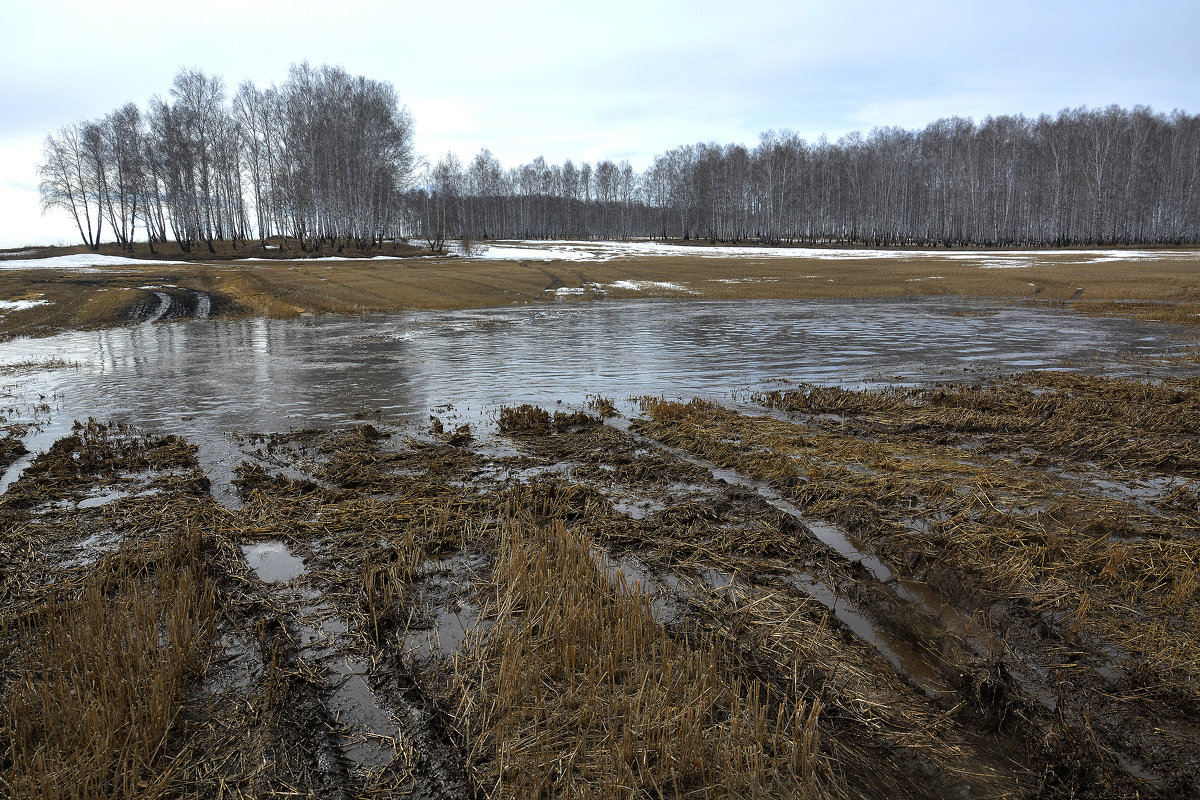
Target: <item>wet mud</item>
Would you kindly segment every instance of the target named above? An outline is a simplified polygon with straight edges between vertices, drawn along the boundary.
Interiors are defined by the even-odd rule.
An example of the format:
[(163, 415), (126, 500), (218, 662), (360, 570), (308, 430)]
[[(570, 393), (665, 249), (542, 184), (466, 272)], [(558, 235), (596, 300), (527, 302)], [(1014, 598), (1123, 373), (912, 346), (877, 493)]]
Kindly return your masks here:
[(213, 299), (207, 292), (190, 289), (186, 289), (171, 285), (140, 287), (141, 296), (125, 310), (126, 321), (143, 323), (160, 322), (184, 319), (207, 319), (213, 312)]
[[(0, 597), (3, 695), (22, 698), (59, 604), (76, 602), (96, 582), (132, 569), (145, 596), (162, 599), (164, 626), (180, 603), (159, 550), (179, 538), (212, 603), (186, 612), (193, 660), (178, 666), (179, 685), (154, 713), (169, 715), (163, 746), (136, 757), (143, 796), (238, 797), (722, 796), (859, 797), (1191, 797), (1200, 791), (1200, 655), (1197, 648), (1196, 387), (1049, 375), (942, 390), (781, 390), (735, 406), (646, 400), (632, 420), (602, 397), (576, 407), (521, 405), (495, 411), (495, 431), (453, 419), (449, 408), (418, 426), (368, 423), (232, 436), (237, 464), (228, 483), (238, 502), (221, 503), (193, 444), (178, 436), (93, 421), (79, 424), (27, 463), (0, 498)], [(44, 730), (6, 727), (0, 785), (19, 788), (52, 772)], [(58, 775), (84, 779), (83, 767), (61, 754)], [(130, 768), (116, 756), (106, 778)]]

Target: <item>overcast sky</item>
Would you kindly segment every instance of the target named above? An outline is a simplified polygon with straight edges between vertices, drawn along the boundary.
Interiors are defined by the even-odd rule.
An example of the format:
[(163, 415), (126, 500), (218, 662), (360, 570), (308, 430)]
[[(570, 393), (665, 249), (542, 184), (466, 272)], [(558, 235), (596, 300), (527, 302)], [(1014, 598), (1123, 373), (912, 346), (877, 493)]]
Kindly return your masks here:
[(155, 94), (166, 95), (176, 70), (186, 65), (223, 78), (230, 93), (247, 78), (261, 87), (284, 82), (291, 63), (331, 64), (394, 85), (414, 116), (416, 149), (432, 161), (451, 150), (465, 162), (487, 146), (509, 167), (543, 154), (550, 162), (629, 159), (638, 171), (671, 146), (702, 141), (754, 143), (764, 129), (791, 129), (810, 139), (885, 126), (918, 128), (945, 116), (1054, 113), (1065, 107), (1146, 104), (1159, 111), (1200, 112), (1200, 3), (1195, 0), (988, 2), (833, 0), (694, 2), (403, 2), (208, 0), (200, 3), (0, 0), (0, 247), (79, 240), (64, 213), (39, 214), (36, 168), (45, 134), (74, 121), (96, 118), (131, 100), (141, 107)]

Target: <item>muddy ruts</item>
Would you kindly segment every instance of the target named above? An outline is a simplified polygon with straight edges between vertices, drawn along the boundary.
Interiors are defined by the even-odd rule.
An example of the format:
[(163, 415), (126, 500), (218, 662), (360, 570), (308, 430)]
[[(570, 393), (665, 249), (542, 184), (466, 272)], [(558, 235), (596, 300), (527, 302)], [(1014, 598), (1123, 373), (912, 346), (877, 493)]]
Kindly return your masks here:
[(175, 287), (148, 287), (142, 290), (144, 294), (126, 311), (126, 319), (135, 322), (146, 322), (167, 321), (177, 319), (207, 319), (212, 311), (212, 298), (205, 292)]

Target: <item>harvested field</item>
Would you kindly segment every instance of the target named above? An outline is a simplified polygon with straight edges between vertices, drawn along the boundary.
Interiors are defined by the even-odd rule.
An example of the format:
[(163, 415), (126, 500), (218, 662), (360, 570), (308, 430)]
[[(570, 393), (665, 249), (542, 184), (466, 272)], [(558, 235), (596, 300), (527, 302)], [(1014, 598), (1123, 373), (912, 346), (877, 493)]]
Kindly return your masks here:
[[(184, 439), (88, 421), (36, 458), (0, 500), (4, 720), (0, 785), (9, 796), (214, 797), (601, 797), (1191, 797), (1200, 789), (1195, 442), (1194, 383), (1147, 384), (1042, 372), (1002, 383), (936, 389), (853, 392), (804, 387), (764, 394), (743, 408), (650, 400), (631, 424), (603, 397), (576, 411), (502, 408), (494, 436), (435, 421), (428, 430), (371, 425), (241, 435), (236, 508), (218, 504)], [(116, 664), (95, 644), (64, 660), (60, 643), (130, 639)], [(144, 690), (115, 677), (132, 672), (149, 682)], [(88, 738), (55, 735), (65, 728), (89, 731)], [(146, 707), (120, 699), (133, 690)]]
[[(727, 255), (683, 257), (603, 251), (596, 259), (475, 263), (460, 259), (389, 261), (112, 265), (102, 272), (0, 271), (0, 326), (10, 333), (243, 314), (252, 320), (134, 327), (13, 342), (0, 372), (0, 797), (404, 798), (408, 797), (1189, 798), (1200, 795), (1200, 384), (1190, 337), (1192, 251), (1131, 262), (1155, 278), (1131, 277), (1130, 265), (1067, 252), (993, 270), (979, 262), (1013, 254), (959, 254), (928, 273), (927, 254), (871, 258)], [(868, 303), (731, 303), (696, 297), (900, 296), (911, 289), (1030, 300), (1030, 304), (930, 298)], [(259, 316), (505, 303), (547, 300), (517, 309), (270, 322)], [(1143, 319), (1072, 318), (1091, 297), (1090, 313)]]

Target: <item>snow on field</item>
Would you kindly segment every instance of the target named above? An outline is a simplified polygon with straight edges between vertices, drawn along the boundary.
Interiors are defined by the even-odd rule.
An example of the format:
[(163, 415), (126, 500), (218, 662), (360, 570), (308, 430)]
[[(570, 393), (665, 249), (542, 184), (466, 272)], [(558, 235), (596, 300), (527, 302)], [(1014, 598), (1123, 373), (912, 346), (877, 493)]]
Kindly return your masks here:
[[(1087, 264), (1111, 262), (1151, 261), (1166, 259), (1200, 261), (1200, 250), (1032, 250), (1026, 251), (842, 249), (830, 248), (673, 245), (655, 241), (561, 241), (515, 240), (494, 244), (479, 244), (476, 254), (462, 257), (476, 260), (601, 262), (619, 259), (654, 257), (776, 259), (818, 260), (837, 261), (873, 259), (942, 259), (967, 262), (983, 269), (1015, 269), (1064, 263)], [(78, 272), (94, 272), (101, 268), (143, 265), (187, 263), (182, 261), (143, 259), (93, 254), (74, 254), (44, 258), (0, 259), (0, 270), (39, 269), (59, 269)], [(326, 261), (398, 260), (398, 256), (376, 255), (369, 259), (347, 256), (330, 256), (294, 259), (298, 261)], [(275, 259), (249, 257), (226, 263), (269, 262)], [(450, 242), (451, 252), (462, 255), (457, 243)]]
[(45, 258), (0, 260), (0, 270), (47, 269), (59, 269), (80, 272), (97, 272), (99, 267), (163, 264), (177, 264), (186, 263), (180, 261), (139, 259), (117, 256), (94, 254), (73, 254)]
[(400, 256), (378, 255), (369, 258), (346, 256), (323, 256), (311, 258), (299, 258), (294, 260), (301, 261), (350, 261), (379, 260), (395, 261), (402, 260)]
[(552, 292), (559, 297), (584, 295), (589, 290), (605, 294), (611, 289), (617, 289), (631, 291), (639, 291), (654, 290), (679, 292), (691, 294), (699, 293), (683, 284), (644, 280), (618, 280), (609, 284), (587, 284), (581, 287), (561, 287), (554, 289), (547, 289), (546, 292)]
[(39, 306), (51, 304), (51, 301), (43, 300), (26, 300), (10, 301), (0, 300), (0, 312), (20, 311)]
[(1026, 251), (842, 249), (801, 247), (770, 247), (674, 245), (653, 241), (563, 241), (517, 240), (495, 245), (481, 245), (481, 251), (471, 258), (488, 260), (605, 261), (623, 258), (662, 256), (697, 258), (732, 258), (842, 260), (885, 259), (944, 259), (977, 262), (980, 268), (993, 269), (1023, 268), (1045, 264), (1048, 257), (1080, 263), (1099, 263), (1117, 261), (1152, 261), (1167, 258), (1200, 261), (1200, 251), (1190, 250), (1161, 251), (1139, 250), (1034, 250)]
[(643, 291), (649, 289), (668, 291), (695, 292), (685, 286), (677, 283), (642, 280), (619, 280), (609, 284), (610, 288), (638, 291)]
[(501, 246), (487, 245), (476, 255), (467, 257), (488, 260), (536, 260), (551, 261), (558, 260), (581, 261), (590, 261), (609, 260), (600, 255), (599, 249), (590, 247), (591, 243), (586, 243), (589, 249), (581, 248), (585, 243), (565, 242), (556, 243), (542, 242), (520, 242), (513, 246)]
[[(0, 260), (0, 270), (53, 269), (86, 273), (103, 271), (103, 268), (146, 265), (183, 264), (188, 262), (173, 260), (139, 259), (117, 256), (94, 254), (73, 254), (69, 255), (41, 258)], [(317, 261), (328, 262), (378, 260), (398, 260), (398, 256), (377, 255), (368, 259), (345, 256), (329, 256), (314, 258), (297, 258), (296, 261)], [(249, 257), (224, 263), (262, 262), (269, 263), (277, 260), (257, 257)]]

